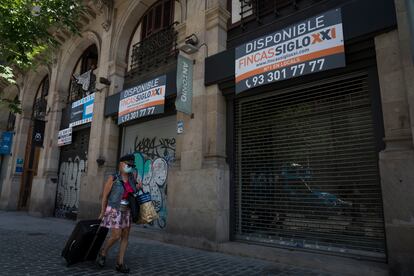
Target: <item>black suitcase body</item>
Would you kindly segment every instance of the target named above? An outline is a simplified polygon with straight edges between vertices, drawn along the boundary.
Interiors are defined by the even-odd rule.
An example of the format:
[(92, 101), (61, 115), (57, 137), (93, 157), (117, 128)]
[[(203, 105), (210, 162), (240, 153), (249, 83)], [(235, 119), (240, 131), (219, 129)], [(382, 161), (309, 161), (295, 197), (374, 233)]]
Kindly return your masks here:
[(108, 232), (108, 228), (100, 227), (101, 220), (84, 220), (78, 222), (73, 231), (63, 250), (61, 255), (66, 259), (68, 266), (76, 263), (88, 260), (93, 261), (95, 260), (104, 241), (106, 237)]

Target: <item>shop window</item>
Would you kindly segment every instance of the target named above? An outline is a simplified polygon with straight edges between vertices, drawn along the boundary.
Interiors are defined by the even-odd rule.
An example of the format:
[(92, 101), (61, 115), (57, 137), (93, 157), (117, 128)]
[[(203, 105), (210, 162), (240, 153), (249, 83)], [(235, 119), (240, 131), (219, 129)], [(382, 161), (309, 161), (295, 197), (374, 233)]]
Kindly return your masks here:
[(142, 75), (146, 72), (151, 71), (176, 58), (178, 51), (176, 47), (177, 33), (174, 28), (174, 1), (170, 0), (162, 0), (154, 4), (144, 15), (140, 21), (133, 36), (132, 36), (128, 53), (129, 53), (128, 60), (128, 77), (138, 76)]
[(96, 77), (95, 72), (97, 68), (98, 60), (98, 51), (96, 45), (93, 45), (86, 49), (82, 55), (79, 59), (73, 71), (70, 86), (70, 92), (68, 98), (69, 103), (76, 101), (86, 96), (95, 92)]
[(141, 40), (146, 38), (153, 34), (158, 32), (172, 24), (174, 15), (173, 14), (173, 7), (174, 1), (170, 0), (164, 0), (162, 1), (158, 1), (154, 6), (149, 9), (142, 19), (142, 27)]

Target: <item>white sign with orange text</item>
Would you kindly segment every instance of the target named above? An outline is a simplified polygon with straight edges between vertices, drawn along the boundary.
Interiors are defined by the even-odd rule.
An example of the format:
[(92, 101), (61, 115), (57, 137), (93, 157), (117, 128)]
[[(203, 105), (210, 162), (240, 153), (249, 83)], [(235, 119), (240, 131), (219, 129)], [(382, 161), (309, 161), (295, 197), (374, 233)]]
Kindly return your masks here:
[(235, 72), (236, 92), (237, 93), (262, 85), (308, 74), (345, 66), (345, 54), (342, 23), (341, 10), (336, 9), (314, 17), (271, 34), (255, 39), (236, 48)]
[(118, 125), (129, 121), (151, 115), (159, 114), (164, 112), (165, 97), (166, 91), (166, 76), (164, 75), (141, 84), (121, 92), (119, 105), (118, 118)]

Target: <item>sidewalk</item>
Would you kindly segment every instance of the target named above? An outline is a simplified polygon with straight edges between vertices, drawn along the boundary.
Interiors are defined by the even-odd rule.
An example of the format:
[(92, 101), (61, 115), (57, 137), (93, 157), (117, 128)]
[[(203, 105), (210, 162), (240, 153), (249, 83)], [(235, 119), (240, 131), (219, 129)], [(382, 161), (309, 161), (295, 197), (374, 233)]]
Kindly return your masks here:
[[(74, 275), (119, 275), (114, 269), (116, 252), (118, 248), (113, 248), (108, 257), (106, 269), (98, 269), (93, 263), (89, 262), (67, 267), (60, 253), (76, 222), (53, 218), (35, 218), (19, 212), (0, 212), (0, 275), (63, 275), (67, 276)], [(315, 275), (331, 275), (322, 272), (253, 259), (187, 248), (154, 241), (146, 240), (131, 236), (126, 258), (126, 262), (131, 269), (130, 275), (230, 275), (296, 275), (300, 276)]]

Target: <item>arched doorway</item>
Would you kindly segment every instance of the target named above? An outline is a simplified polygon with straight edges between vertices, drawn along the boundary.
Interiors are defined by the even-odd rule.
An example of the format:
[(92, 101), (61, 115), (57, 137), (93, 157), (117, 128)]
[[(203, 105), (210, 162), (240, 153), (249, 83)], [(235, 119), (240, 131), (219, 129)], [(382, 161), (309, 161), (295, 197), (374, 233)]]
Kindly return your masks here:
[[(82, 174), (87, 172), (87, 164), (90, 129), (93, 112), (93, 102), (94, 98), (96, 77), (95, 72), (98, 62), (98, 50), (96, 45), (91, 45), (82, 54), (74, 68), (72, 73), (66, 107), (62, 113), (61, 130), (70, 130), (72, 136), (70, 144), (61, 145), (56, 199), (55, 210), (55, 216), (70, 219), (76, 219), (78, 213)], [(88, 109), (85, 102), (89, 102), (91, 104)], [(89, 112), (86, 117), (85, 112)]]
[(18, 209), (23, 210), (27, 210), (29, 206), (29, 202), (33, 179), (37, 175), (37, 171), (40, 153), (43, 146), (43, 137), (45, 125), (46, 123), (45, 118), (47, 110), (47, 100), (49, 89), (49, 76), (45, 76), (37, 90), (33, 104), (26, 146), (22, 178), (19, 197)]
[[(129, 153), (135, 155), (135, 162), (139, 181), (142, 181), (144, 191), (150, 193), (159, 218), (146, 227), (158, 229), (165, 229), (167, 225), (167, 202), (168, 178), (169, 172), (175, 160), (176, 142), (176, 125), (175, 93), (171, 90), (165, 93), (163, 101), (157, 108), (162, 107), (162, 111), (136, 118), (120, 124), (121, 135), (120, 140), (120, 156)], [(136, 87), (151, 79), (158, 81), (160, 75), (164, 77), (165, 83), (171, 80), (171, 76), (175, 75), (178, 51), (176, 47), (178, 31), (174, 28), (175, 9), (173, 0), (159, 0), (148, 8), (138, 22), (136, 27), (129, 40), (126, 59), (128, 66), (125, 74), (124, 89)]]
[(174, 28), (177, 22), (174, 22), (175, 6), (173, 0), (159, 0), (148, 9), (141, 18), (135, 28), (135, 30), (129, 40), (126, 61), (127, 59), (127, 70), (125, 80), (125, 87), (141, 81), (150, 78), (158, 73), (161, 74), (168, 68), (176, 67), (175, 63), (178, 54), (177, 43), (178, 32)]

